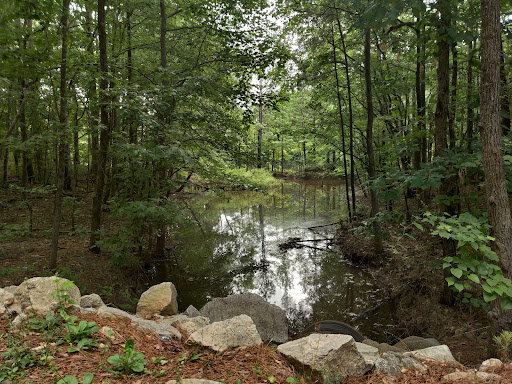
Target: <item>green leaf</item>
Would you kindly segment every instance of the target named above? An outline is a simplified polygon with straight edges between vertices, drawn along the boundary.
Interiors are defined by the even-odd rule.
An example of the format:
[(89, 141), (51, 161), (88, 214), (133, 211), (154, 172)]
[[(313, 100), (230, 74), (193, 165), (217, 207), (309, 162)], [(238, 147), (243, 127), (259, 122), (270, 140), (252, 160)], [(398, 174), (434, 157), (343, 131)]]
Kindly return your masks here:
[(452, 276), (448, 277), (446, 279), (448, 286), (450, 286), (454, 285), (455, 281), (456, 281), (454, 277)]
[(419, 230), (423, 231), (423, 226), (421, 224), (414, 222), (413, 221), (413, 225), (415, 225)]
[(132, 357), (135, 352), (134, 342), (133, 339), (129, 339), (126, 343), (124, 347), (124, 354), (128, 357)]
[(76, 377), (69, 375), (67, 375), (62, 379), (57, 382), (57, 384), (78, 384), (78, 379), (77, 381)]
[(85, 384), (91, 384), (93, 380), (94, 376), (91, 372), (87, 372), (84, 376), (82, 380), (82, 383)]
[(464, 285), (459, 283), (455, 283), (454, 286), (455, 289), (459, 292), (460, 292), (464, 289)]
[(470, 274), (468, 277), (468, 279), (476, 283), (476, 284), (480, 284), (480, 280), (478, 276), (474, 274)]
[(453, 268), (450, 270), (453, 275), (459, 279), (460, 279), (463, 273), (463, 271), (461, 269), (457, 268)]
[(485, 302), (489, 302), (494, 300), (499, 296), (495, 293), (489, 293), (485, 291), (483, 293), (483, 297), (485, 301)]

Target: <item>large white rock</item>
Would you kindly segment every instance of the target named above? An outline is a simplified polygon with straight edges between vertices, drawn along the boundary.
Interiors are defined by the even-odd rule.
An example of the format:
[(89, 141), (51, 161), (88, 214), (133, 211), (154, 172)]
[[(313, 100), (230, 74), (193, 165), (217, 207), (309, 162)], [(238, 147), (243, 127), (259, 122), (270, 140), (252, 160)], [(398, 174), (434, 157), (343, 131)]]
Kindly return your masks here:
[[(55, 276), (49, 277), (36, 277), (26, 280), (15, 289), (15, 300), (19, 302), (22, 310), (26, 313), (33, 312), (44, 317), (47, 312), (55, 309), (59, 302), (66, 299), (61, 297), (59, 300), (58, 295), (67, 295), (69, 300), (78, 305), (80, 298), (80, 292), (77, 286), (68, 280)], [(61, 289), (65, 289), (62, 293), (55, 292)], [(62, 288), (67, 285), (67, 288)]]
[(259, 295), (252, 293), (246, 293), (231, 295), (225, 298), (216, 298), (206, 304), (200, 311), (202, 315), (209, 318), (212, 323), (225, 320), (242, 314), (250, 316), (254, 322), (261, 337), (265, 341), (273, 341), (277, 343), (283, 343), (288, 341), (288, 322), (285, 311), (281, 308), (267, 302)]
[(181, 333), (175, 328), (168, 324), (163, 323), (159, 323), (155, 321), (147, 320), (128, 313), (122, 310), (105, 306), (101, 306), (97, 311), (97, 315), (112, 316), (118, 316), (125, 317), (131, 320), (131, 324), (132, 326), (152, 331), (156, 333), (160, 339), (164, 340), (177, 339), (181, 339)]
[(199, 345), (213, 350), (217, 352), (222, 352), (231, 347), (247, 347), (261, 344), (262, 340), (252, 319), (246, 315), (240, 315), (230, 319), (214, 323), (204, 327), (191, 334), (186, 343), (190, 345)]
[(416, 358), (433, 360), (437, 361), (452, 362), (456, 362), (456, 361), (447, 345), (440, 345), (414, 351), (405, 353), (404, 356), (412, 356)]
[(356, 342), (356, 346), (357, 350), (363, 357), (366, 363), (367, 364), (373, 366), (376, 360), (380, 357), (378, 348), (367, 344)]
[(142, 294), (137, 305), (136, 316), (143, 318), (148, 318), (154, 315), (170, 316), (178, 314), (177, 291), (173, 283), (169, 282), (164, 282), (151, 287)]
[(362, 376), (371, 368), (357, 350), (355, 342), (352, 336), (339, 334), (312, 334), (307, 337), (292, 341), (286, 343), (278, 346), (278, 351), (284, 355), (294, 366), (308, 375), (312, 376), (313, 380), (322, 380), (325, 382), (338, 382), (349, 376)]

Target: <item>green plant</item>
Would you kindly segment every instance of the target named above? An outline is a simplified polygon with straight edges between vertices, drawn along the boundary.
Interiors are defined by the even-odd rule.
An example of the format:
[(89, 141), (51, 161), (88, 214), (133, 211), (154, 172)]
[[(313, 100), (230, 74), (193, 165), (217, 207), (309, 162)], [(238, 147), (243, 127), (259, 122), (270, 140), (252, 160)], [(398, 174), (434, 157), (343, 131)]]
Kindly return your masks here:
[[(68, 375), (58, 381), (57, 384), (77, 384), (79, 383), (77, 378), (76, 377), (71, 375)], [(84, 376), (82, 380), (82, 384), (91, 384), (93, 380), (94, 376), (91, 372), (87, 372)]]
[[(77, 326), (74, 322), (68, 322), (63, 326), (67, 331), (66, 335), (64, 336), (65, 340), (71, 343), (76, 343), (85, 338), (86, 338), (99, 330), (100, 328), (96, 326), (96, 322), (87, 322), (86, 320), (82, 320)], [(75, 318), (77, 316), (72, 316)]]
[(500, 334), (493, 337), (493, 340), (496, 345), (500, 351), (502, 356), (503, 361), (504, 360), (508, 360), (509, 356), (509, 353), (512, 346), (512, 332), (508, 331), (502, 331)]
[[(427, 211), (422, 218), (415, 217), (419, 221), (413, 224), (420, 230), (424, 229), (421, 223), (429, 225), (431, 229), (430, 234), (455, 241), (457, 245), (457, 255), (443, 258), (442, 267), (450, 271), (451, 275), (446, 278), (448, 285), (458, 292), (463, 293), (463, 302), (470, 303), (478, 307), (480, 306), (487, 310), (489, 302), (501, 297), (500, 304), (502, 309), (512, 309), (512, 282), (504, 276), (498, 264), (500, 258), (491, 248), (489, 243), (495, 239), (486, 233), (490, 227), (487, 223), (485, 217), (478, 218), (466, 212), (458, 216), (437, 216)], [(471, 282), (480, 285), (483, 290), (483, 301), (475, 297), (468, 291), (471, 287)]]
[(4, 382), (5, 379), (8, 382), (17, 382), (19, 377), (23, 375), (26, 368), (34, 366), (38, 364), (37, 353), (28, 346), (23, 344), (22, 338), (16, 333), (10, 333), (6, 335), (6, 345), (8, 350), (0, 355), (3, 361), (0, 365), (0, 383)]
[(148, 363), (145, 359), (143, 354), (135, 351), (134, 342), (131, 338), (126, 343), (123, 350), (124, 353), (120, 354), (116, 354), (112, 356), (107, 359), (108, 362), (113, 365), (112, 370), (127, 374), (132, 373), (140, 373), (144, 371), (144, 366)]

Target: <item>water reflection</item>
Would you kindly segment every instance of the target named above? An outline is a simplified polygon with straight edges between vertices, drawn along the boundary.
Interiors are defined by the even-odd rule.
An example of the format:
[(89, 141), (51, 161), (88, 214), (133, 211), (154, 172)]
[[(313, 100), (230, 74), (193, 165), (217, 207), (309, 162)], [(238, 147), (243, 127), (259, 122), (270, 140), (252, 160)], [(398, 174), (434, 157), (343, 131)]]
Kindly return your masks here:
[(333, 223), (346, 215), (342, 201), (342, 185), (335, 182), (304, 182), (300, 183), (286, 183), (265, 195), (254, 192), (239, 192), (227, 193), (222, 197), (211, 194), (201, 194), (187, 200), (187, 207), (191, 220), (171, 228), (176, 242), (172, 260), (159, 263), (157, 268), (158, 274), (154, 282), (173, 281), (178, 288), (180, 309), (184, 309), (191, 304), (199, 308), (212, 298), (226, 296), (233, 293), (250, 292), (257, 293), (269, 301), (287, 310), (293, 331), (298, 331), (313, 321), (329, 319), (344, 321), (356, 325), (364, 335), (381, 340), (386, 327), (392, 323), (385, 311), (379, 314), (379, 325), (375, 327), (375, 317), (371, 319), (364, 317), (355, 321), (359, 315), (377, 306), (382, 299), (382, 295), (373, 285), (369, 276), (362, 269), (351, 267), (333, 247), (330, 242), (335, 229)]

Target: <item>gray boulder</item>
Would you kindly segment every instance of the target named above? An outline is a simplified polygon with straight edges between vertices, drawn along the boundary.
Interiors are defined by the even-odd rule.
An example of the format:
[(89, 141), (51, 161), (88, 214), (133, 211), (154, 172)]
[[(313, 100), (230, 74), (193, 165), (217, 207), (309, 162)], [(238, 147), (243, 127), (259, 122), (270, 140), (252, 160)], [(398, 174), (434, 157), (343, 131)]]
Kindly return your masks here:
[(181, 330), (188, 335), (189, 335), (210, 324), (210, 320), (206, 317), (201, 316), (195, 317), (189, 317), (185, 315), (182, 314), (164, 318), (159, 322), (168, 324), (172, 326), (178, 325)]
[[(71, 305), (71, 301), (74, 305), (80, 301), (80, 292), (77, 286), (70, 281), (66, 279), (55, 276), (49, 277), (35, 277), (25, 281), (17, 287), (14, 294), (15, 298), (20, 304), (22, 311), (26, 313), (33, 312), (44, 317), (48, 311), (53, 311), (59, 303), (59, 299), (62, 303), (66, 300), (71, 300), (65, 304)], [(64, 290), (58, 294), (57, 290)], [(67, 298), (63, 298), (64, 295), (70, 296)]]
[(177, 292), (173, 283), (169, 282), (164, 282), (151, 287), (142, 294), (137, 305), (136, 316), (143, 318), (148, 318), (154, 315), (171, 316), (178, 313)]
[(191, 334), (186, 344), (191, 345), (198, 345), (212, 350), (221, 353), (232, 347), (246, 347), (258, 345), (262, 343), (260, 336), (252, 319), (246, 315), (240, 315), (230, 319), (214, 323), (204, 327)]
[(215, 298), (204, 306), (200, 311), (202, 315), (208, 317), (212, 323), (225, 320), (243, 314), (251, 317), (254, 322), (261, 337), (265, 341), (273, 341), (277, 343), (283, 343), (288, 341), (288, 323), (285, 311), (281, 308), (267, 302), (260, 296), (252, 293), (239, 294), (231, 295), (225, 298)]
[(425, 366), (424, 366), (413, 358), (408, 356), (405, 356), (400, 353), (396, 352), (384, 352), (381, 357), (377, 359), (374, 363), (376, 372), (385, 374), (394, 375), (401, 372), (402, 368), (424, 371), (426, 370)]
[(191, 318), (201, 316), (201, 314), (199, 310), (192, 305), (188, 305), (190, 306), (185, 310), (184, 314)]
[(365, 361), (367, 365), (373, 366), (376, 360), (380, 357), (379, 353), (378, 348), (375, 347), (367, 344), (357, 342), (355, 343), (356, 345), (357, 351), (361, 354)]
[(306, 374), (311, 376), (313, 380), (321, 380), (324, 382), (338, 382), (348, 376), (362, 376), (371, 368), (357, 350), (354, 339), (350, 335), (334, 334), (312, 334), (307, 337), (292, 341), (286, 343), (278, 346), (278, 351), (282, 354), (297, 368)]
[(403, 350), (408, 351), (413, 351), (441, 345), (436, 339), (430, 338), (426, 339), (421, 337), (415, 336), (410, 336), (395, 344), (394, 346)]
[(448, 346), (444, 345), (439, 345), (441, 346), (436, 346), (427, 348), (405, 353), (404, 355), (408, 356), (412, 356), (416, 358), (447, 362), (456, 362), (456, 361), (451, 352)]
[(131, 320), (131, 325), (140, 328), (149, 330), (155, 332), (161, 340), (181, 339), (181, 333), (175, 328), (168, 324), (163, 323), (159, 323), (155, 321), (147, 320), (128, 313), (122, 310), (115, 308), (105, 306), (98, 308), (97, 313), (98, 315), (109, 316), (116, 316), (125, 317)]
[(0, 288), (0, 315), (2, 315), (6, 313), (6, 308), (10, 307), (14, 302), (14, 294)]
[(80, 298), (80, 307), (83, 308), (90, 308), (97, 309), (105, 305), (100, 296), (96, 294), (92, 294), (88, 295), (85, 295)]

